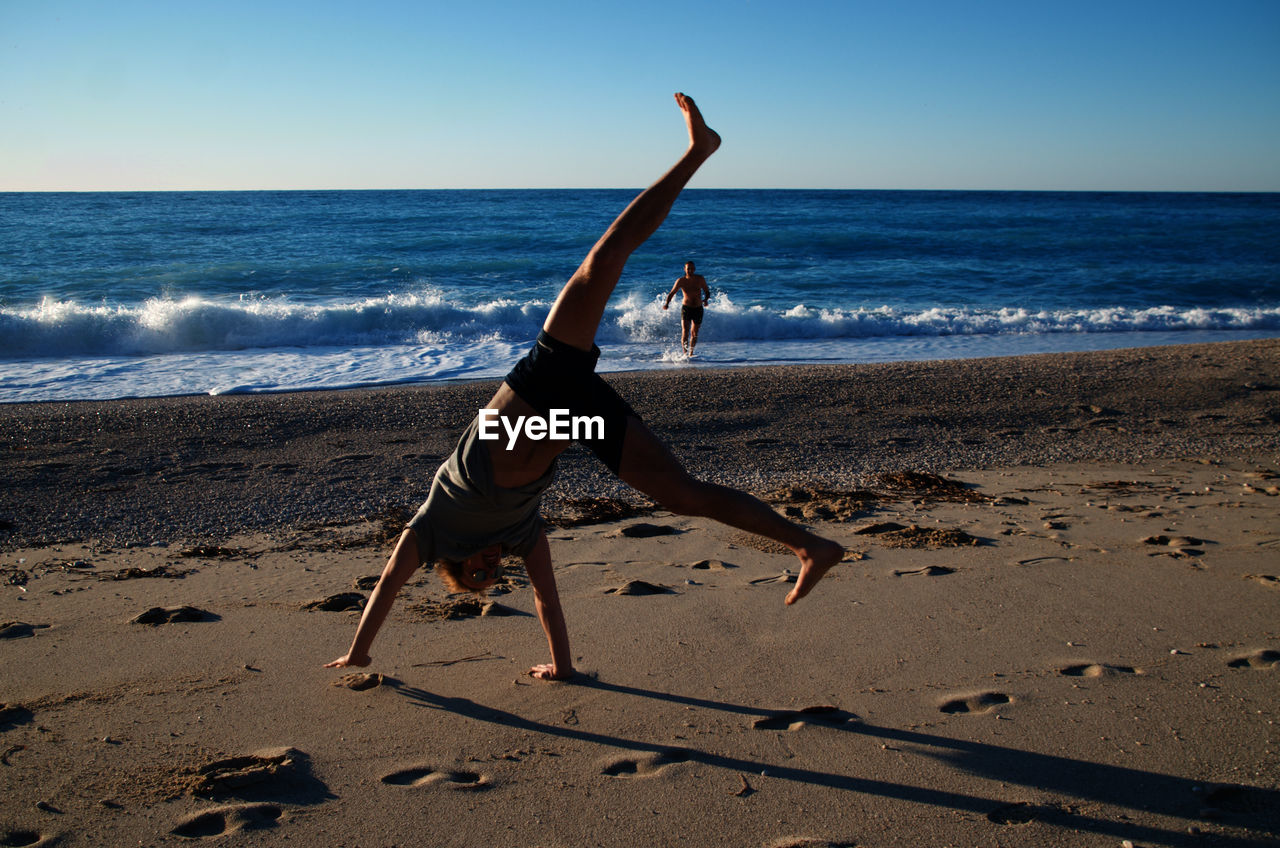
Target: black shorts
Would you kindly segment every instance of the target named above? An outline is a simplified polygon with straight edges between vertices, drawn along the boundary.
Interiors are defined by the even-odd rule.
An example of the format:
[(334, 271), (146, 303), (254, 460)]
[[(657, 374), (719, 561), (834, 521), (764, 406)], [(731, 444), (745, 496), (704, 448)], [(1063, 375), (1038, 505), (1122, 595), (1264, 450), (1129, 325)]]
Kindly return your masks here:
[(681, 316), (683, 321), (691, 321), (694, 325), (699, 325), (703, 322), (704, 308), (700, 305), (685, 305), (681, 307)]
[(514, 366), (505, 381), (519, 397), (545, 417), (554, 409), (567, 409), (571, 416), (600, 416), (604, 421), (603, 438), (579, 438), (579, 442), (589, 449), (616, 475), (619, 471), (628, 416), (640, 417), (594, 370), (600, 354), (599, 348), (593, 345), (592, 352), (582, 351), (558, 340), (542, 331), (529, 352)]

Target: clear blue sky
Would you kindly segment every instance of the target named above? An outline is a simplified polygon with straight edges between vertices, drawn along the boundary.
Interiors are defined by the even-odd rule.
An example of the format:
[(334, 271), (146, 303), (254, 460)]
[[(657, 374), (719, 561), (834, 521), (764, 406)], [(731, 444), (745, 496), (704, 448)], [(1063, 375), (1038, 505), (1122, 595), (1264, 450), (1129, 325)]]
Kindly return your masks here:
[(538, 187), (634, 187), (649, 183), (683, 148), (682, 127), (670, 93), (683, 90), (695, 97), (726, 143), (694, 184), (704, 187), (930, 188), (1280, 191), (1280, 0), (1017, 0), (1013, 2), (738, 0), (720, 2), (500, 0), (306, 0), (0, 0), (0, 190)]

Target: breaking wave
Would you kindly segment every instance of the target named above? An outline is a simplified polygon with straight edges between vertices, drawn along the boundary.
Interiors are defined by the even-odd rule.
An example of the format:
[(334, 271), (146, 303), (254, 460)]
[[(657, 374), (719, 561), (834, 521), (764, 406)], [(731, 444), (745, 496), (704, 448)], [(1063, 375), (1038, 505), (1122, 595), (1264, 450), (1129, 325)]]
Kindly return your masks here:
[[(549, 307), (546, 302), (501, 299), (471, 307), (451, 301), (436, 292), (301, 305), (282, 298), (221, 300), (196, 297), (148, 300), (140, 305), (95, 305), (48, 299), (33, 307), (0, 309), (0, 359), (78, 356), (133, 356), (281, 348), (373, 347), (408, 344), (435, 347), (489, 340), (523, 342), (535, 337)], [(739, 306), (721, 293), (708, 306), (702, 338), (721, 341), (787, 341), (940, 336), (1280, 329), (1280, 307), (1201, 307), (1169, 306), (1039, 309), (1024, 306), (916, 308), (856, 305), (840, 308), (812, 308), (800, 303), (784, 310), (758, 305)], [(663, 310), (659, 301), (629, 297), (608, 312), (597, 336), (601, 343), (638, 343), (666, 341), (678, 328), (678, 309)]]

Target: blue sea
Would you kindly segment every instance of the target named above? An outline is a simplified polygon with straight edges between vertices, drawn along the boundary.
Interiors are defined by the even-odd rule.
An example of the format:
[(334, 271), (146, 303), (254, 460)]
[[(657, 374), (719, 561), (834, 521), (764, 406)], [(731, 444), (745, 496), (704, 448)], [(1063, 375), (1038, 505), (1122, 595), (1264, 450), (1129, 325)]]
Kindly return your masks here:
[[(501, 377), (532, 342), (552, 300), (599, 234), (635, 194), (632, 190), (437, 191), (0, 194), (0, 402), (314, 390)], [(1280, 336), (1280, 194), (688, 190), (658, 233), (632, 257), (599, 332), (602, 371), (958, 358)], [(695, 262), (713, 291), (695, 360), (680, 354), (678, 310), (662, 311), (662, 300), (687, 259)]]

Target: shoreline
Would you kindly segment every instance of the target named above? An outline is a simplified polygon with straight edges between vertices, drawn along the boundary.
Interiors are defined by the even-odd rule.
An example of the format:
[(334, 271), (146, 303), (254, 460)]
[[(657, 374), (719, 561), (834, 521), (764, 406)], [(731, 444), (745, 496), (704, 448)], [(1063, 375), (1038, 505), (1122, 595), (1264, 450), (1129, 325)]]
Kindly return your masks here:
[[(977, 359), (849, 365), (795, 365), (673, 372), (619, 372), (606, 377), (696, 476), (759, 493), (791, 484), (855, 488), (870, 474), (894, 470), (945, 471), (1091, 460), (1137, 462), (1145, 458), (1273, 452), (1280, 448), (1280, 339)], [(86, 538), (113, 544), (220, 540), (243, 532), (272, 531), (416, 509), (457, 436), (493, 392), (497, 380), (438, 386), (417, 385), (333, 391), (0, 405), (4, 473), (10, 482), (0, 497), (0, 550)], [(563, 454), (547, 503), (604, 495), (625, 498), (630, 490), (575, 445)]]
[[(330, 358), (334, 351), (298, 351), (288, 348), (258, 348), (134, 359), (110, 356), (103, 359), (14, 359), (0, 366), (0, 406), (33, 403), (54, 403), (241, 395), (248, 396), (459, 385), (501, 379), (526, 346), (516, 344), (497, 365), (463, 341), (448, 348), (460, 358), (457, 374), (407, 377), (400, 356), (410, 354), (414, 346), (340, 348), (337, 359)], [(653, 359), (663, 343), (608, 343), (596, 368), (599, 374), (668, 373), (728, 369), (929, 362), (1091, 352), (1280, 339), (1277, 330), (1182, 330), (1089, 333), (893, 335), (861, 338), (777, 339), (762, 343), (712, 339), (710, 357), (690, 362), (675, 355), (674, 341)], [(333, 382), (318, 375), (332, 372), (346, 376)], [(246, 383), (238, 383), (247, 372), (255, 376)], [(678, 339), (678, 327), (669, 338)], [(479, 354), (485, 361), (471, 361)]]

